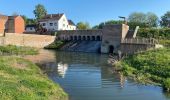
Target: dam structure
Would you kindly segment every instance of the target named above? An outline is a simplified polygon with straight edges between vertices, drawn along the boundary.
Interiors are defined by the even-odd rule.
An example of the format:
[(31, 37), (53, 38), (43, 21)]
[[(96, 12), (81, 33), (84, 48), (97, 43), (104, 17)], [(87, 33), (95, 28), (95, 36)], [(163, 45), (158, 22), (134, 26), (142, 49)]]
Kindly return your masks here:
[(150, 48), (154, 48), (159, 47), (159, 43), (155, 40), (154, 39), (142, 38), (138, 38), (136, 37), (137, 33), (139, 27), (138, 27), (134, 30), (129, 30), (129, 26), (125, 24), (117, 24), (115, 25), (106, 25), (101, 29), (78, 30), (67, 30), (57, 31), (56, 30), (55, 35), (50, 35), (51, 32), (49, 32), (45, 35), (41, 35), (37, 33), (27, 33), (23, 34), (11, 33), (5, 33), (5, 35), (0, 37), (0, 45), (9, 45), (24, 46), (40, 48), (43, 48), (53, 43), (55, 43), (55, 41), (67, 41), (60, 49), (60, 50), (65, 51), (84, 52), (92, 53), (96, 52), (105, 53), (119, 53), (117, 52), (132, 54), (136, 52), (143, 51), (144, 51)]
[(155, 42), (155, 40), (140, 38), (136, 38), (136, 35), (139, 27), (135, 27), (137, 28), (134, 30), (129, 30), (129, 26), (125, 24), (117, 24), (115, 25), (106, 25), (101, 29), (93, 30), (69, 30), (65, 31), (65, 30), (57, 32), (56, 40), (62, 40), (69, 41), (67, 44), (62, 47), (61, 48), (60, 50), (68, 51), (87, 52), (92, 52), (111, 53), (116, 53), (120, 51), (123, 53), (133, 53), (139, 51), (145, 50), (149, 48), (155, 47), (155, 44), (158, 42)]

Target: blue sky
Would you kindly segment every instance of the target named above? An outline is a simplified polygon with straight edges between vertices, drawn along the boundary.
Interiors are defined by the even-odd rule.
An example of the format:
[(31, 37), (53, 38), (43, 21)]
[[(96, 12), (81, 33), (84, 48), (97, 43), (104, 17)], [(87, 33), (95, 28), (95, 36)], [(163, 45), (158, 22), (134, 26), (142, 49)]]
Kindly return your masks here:
[(159, 16), (159, 17), (169, 10), (170, 12), (170, 0), (0, 0), (0, 12), (1, 14), (10, 15), (14, 13), (15, 12), (21, 15), (25, 15), (28, 17), (32, 18), (34, 17), (33, 10), (35, 9), (35, 5), (39, 4), (39, 3), (44, 5), (48, 11), (48, 13), (65, 13), (68, 18), (73, 20), (76, 23), (80, 21), (89, 22), (92, 26), (101, 22), (108, 20), (114, 19), (118, 19), (118, 16), (128, 16), (130, 13), (135, 12), (145, 12), (143, 13), (149, 12), (153, 12)]

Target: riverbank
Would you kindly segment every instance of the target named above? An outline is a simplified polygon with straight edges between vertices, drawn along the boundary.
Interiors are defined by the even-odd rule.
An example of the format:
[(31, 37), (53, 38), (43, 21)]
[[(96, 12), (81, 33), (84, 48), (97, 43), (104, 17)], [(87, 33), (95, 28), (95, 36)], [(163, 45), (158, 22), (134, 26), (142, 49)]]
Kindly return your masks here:
[(115, 68), (120, 71), (125, 75), (130, 77), (133, 78), (133, 79), (143, 83), (148, 83), (162, 86), (164, 89), (170, 92), (170, 48), (165, 48), (161, 49), (153, 50), (148, 50), (148, 51), (133, 55), (127, 57), (121, 61), (117, 63)]
[(33, 48), (29, 47), (24, 47), (18, 46), (8, 45), (6, 46), (0, 46), (0, 54), (3, 55), (34, 55), (38, 54), (38, 49)]
[[(31, 48), (33, 49), (20, 49), (24, 47), (21, 47), (11, 46), (7, 48), (5, 47), (0, 47), (0, 52), (2, 53), (6, 52), (9, 56), (1, 56), (0, 59), (0, 83), (0, 93), (1, 99), (6, 100), (14, 100), (18, 99), (27, 100), (67, 100), (68, 96), (67, 95), (57, 83), (56, 85), (53, 81), (49, 80), (47, 76), (42, 73), (38, 66), (29, 61), (19, 57), (20, 56), (13, 56), (22, 54), (23, 55), (38, 54), (38, 50)], [(11, 53), (11, 50), (12, 50), (16, 51)]]

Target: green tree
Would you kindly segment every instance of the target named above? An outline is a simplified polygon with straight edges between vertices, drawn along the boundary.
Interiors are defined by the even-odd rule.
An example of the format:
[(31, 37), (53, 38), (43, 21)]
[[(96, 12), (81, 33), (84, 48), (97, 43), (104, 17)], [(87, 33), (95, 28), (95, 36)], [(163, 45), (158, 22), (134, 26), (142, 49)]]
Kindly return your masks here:
[(90, 29), (90, 27), (89, 23), (85, 22), (81, 22), (77, 23), (77, 28), (81, 30)]
[(152, 13), (153, 12), (148, 12), (146, 15), (146, 23), (147, 23), (149, 27), (157, 27), (158, 25), (158, 21), (159, 19), (156, 14)]
[(169, 27), (170, 25), (170, 11), (166, 12), (161, 18), (160, 25), (163, 27)]
[(156, 14), (149, 12), (146, 14), (138, 12), (133, 12), (135, 13), (130, 14), (128, 18), (129, 24), (130, 27), (135, 28), (136, 26), (140, 26), (141, 28), (152, 27), (157, 27), (158, 25), (158, 20), (159, 20)]
[(142, 23), (146, 23), (146, 14), (138, 12), (133, 12), (135, 13), (130, 14), (128, 19), (129, 21), (129, 22)]
[(22, 15), (23, 18), (25, 22), (25, 25), (32, 25), (36, 24), (36, 23), (35, 19), (28, 18), (24, 15)]
[(47, 11), (43, 5), (39, 4), (35, 6), (35, 10), (33, 11), (37, 20), (43, 18), (47, 13)]
[(91, 29), (102, 29), (104, 25), (109, 25), (120, 24), (124, 23), (124, 21), (118, 20), (108, 20), (110, 21), (103, 22), (98, 25), (95, 26)]

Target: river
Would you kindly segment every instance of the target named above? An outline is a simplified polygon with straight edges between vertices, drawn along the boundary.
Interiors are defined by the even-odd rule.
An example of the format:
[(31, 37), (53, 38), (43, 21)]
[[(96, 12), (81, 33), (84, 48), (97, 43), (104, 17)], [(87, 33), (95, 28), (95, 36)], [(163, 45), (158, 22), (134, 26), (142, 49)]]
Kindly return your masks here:
[(122, 75), (118, 73), (113, 71), (111, 66), (107, 63), (108, 57), (108, 55), (103, 55), (92, 53), (87, 53), (65, 52), (55, 51), (41, 50), (40, 54), (35, 56), (27, 56), (26, 58), (31, 60), (38, 64), (45, 74), (47, 74), (49, 78), (55, 82), (60, 84), (63, 89), (69, 94), (70, 100), (170, 100), (170, 96), (168, 96), (168, 94), (163, 93), (162, 88), (157, 86), (147, 85), (143, 85), (133, 81), (133, 80), (128, 79)]

